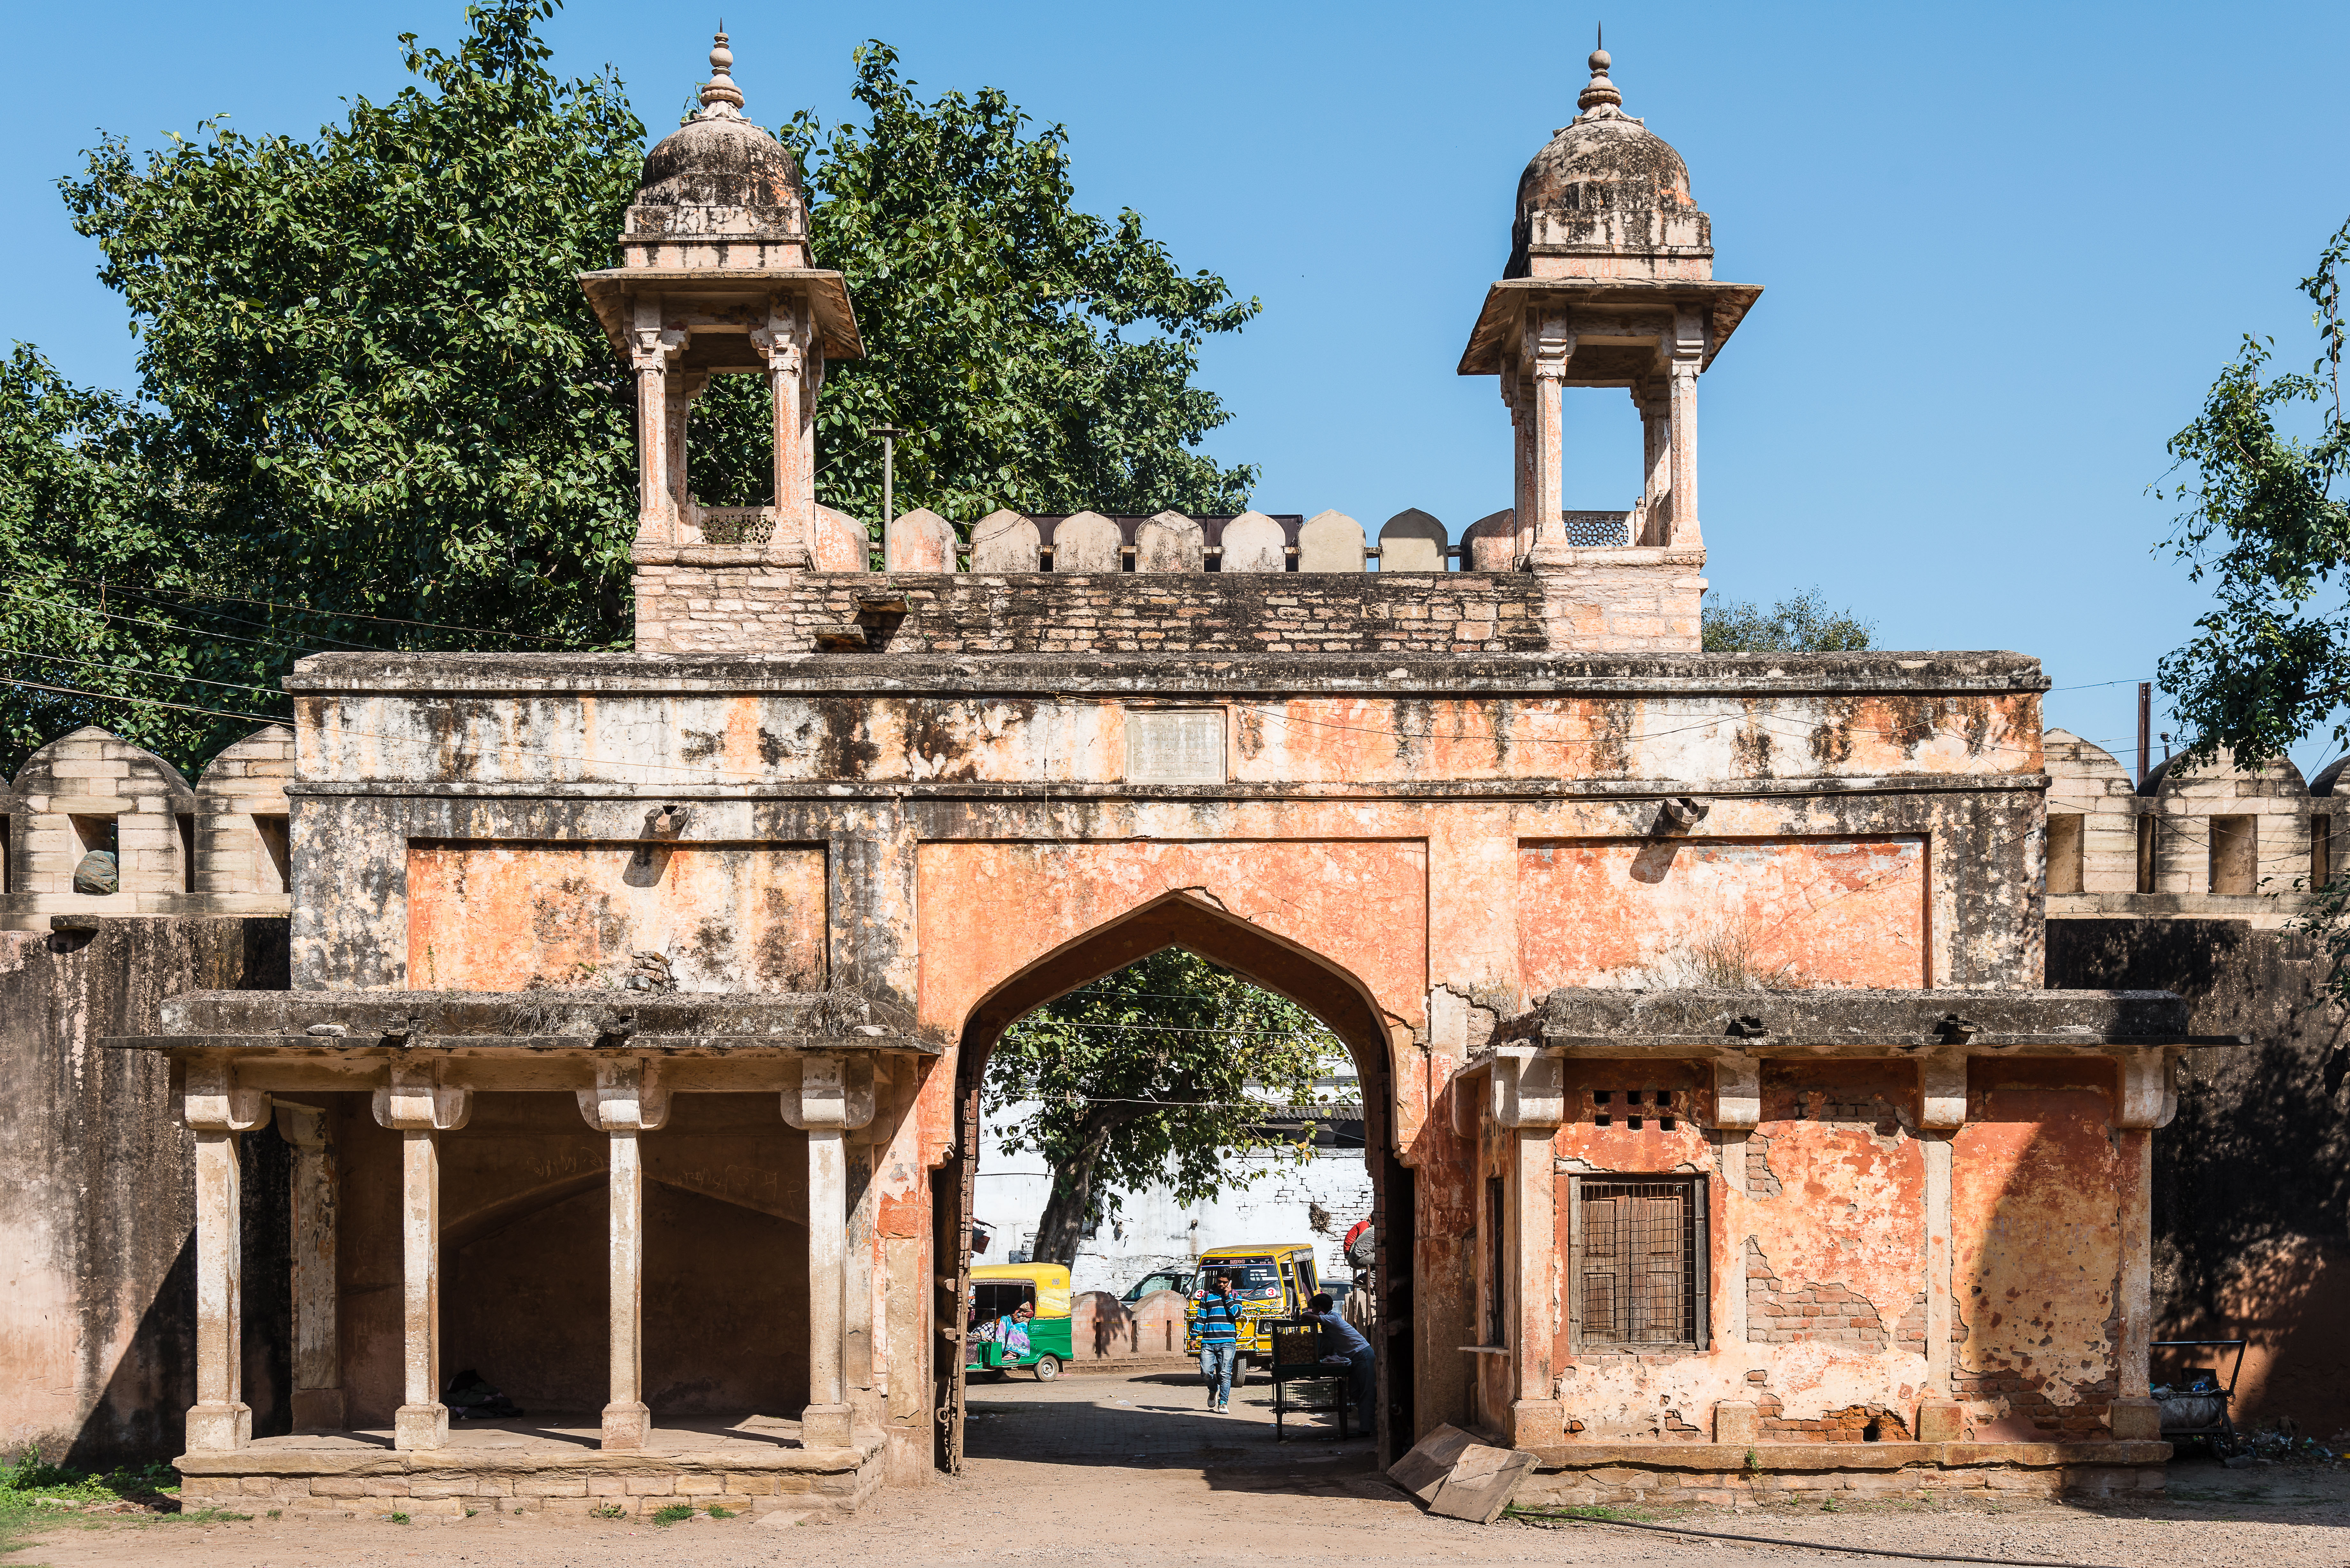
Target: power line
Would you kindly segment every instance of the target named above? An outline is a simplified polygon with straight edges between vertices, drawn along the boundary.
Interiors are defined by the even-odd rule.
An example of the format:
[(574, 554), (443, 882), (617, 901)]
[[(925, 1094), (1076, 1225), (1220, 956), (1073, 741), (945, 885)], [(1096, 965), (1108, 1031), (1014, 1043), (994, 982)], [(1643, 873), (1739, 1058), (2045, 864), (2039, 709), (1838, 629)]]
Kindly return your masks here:
[[(439, 629), (455, 630), (545, 642), (563, 642), (564, 639), (447, 623), (383, 617), (279, 601), (275, 601), (193, 587), (170, 590), (222, 602), (240, 603), (343, 619)], [(110, 588), (120, 587), (97, 579), (67, 576), (62, 580)]]
[(0, 648), (0, 653), (14, 653), (26, 658), (78, 665), (120, 674), (168, 680), (179, 682), (202, 684), (227, 689), (276, 694), (273, 688), (244, 683), (224, 682), (191, 676), (179, 675), (164, 670), (109, 665), (34, 649), (18, 648)]
[[(198, 640), (215, 641), (222, 640), (283, 649), (298, 653), (315, 653), (331, 650), (266, 639), (258, 639), (187, 627), (178, 623), (130, 617), (69, 601), (44, 599), (34, 596), (0, 591), (0, 596), (50, 607), (66, 613), (92, 615), (103, 619), (156, 628), (182, 633)], [(237, 624), (258, 624), (239, 620)]]
[(14, 688), (111, 701), (168, 709), (249, 721), (266, 726), (285, 724), (283, 719), (206, 708), (182, 703), (40, 684), (0, 675), (0, 680)]

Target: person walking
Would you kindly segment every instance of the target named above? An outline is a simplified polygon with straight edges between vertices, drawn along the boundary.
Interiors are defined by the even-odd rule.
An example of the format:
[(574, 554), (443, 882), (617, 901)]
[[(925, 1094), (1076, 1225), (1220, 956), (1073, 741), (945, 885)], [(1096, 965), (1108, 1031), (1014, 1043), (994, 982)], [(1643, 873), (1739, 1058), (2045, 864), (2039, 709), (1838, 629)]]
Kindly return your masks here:
[(1354, 1406), (1364, 1437), (1376, 1434), (1373, 1408), (1376, 1395), (1376, 1359), (1370, 1342), (1335, 1309), (1334, 1298), (1326, 1293), (1316, 1293), (1309, 1303), (1309, 1314), (1326, 1327), (1336, 1339), (1337, 1352), (1347, 1362)]
[(1218, 1272), (1211, 1275), (1208, 1286), (1193, 1295), (1196, 1328), (1199, 1336), (1201, 1376), (1208, 1386), (1208, 1409), (1216, 1413), (1225, 1412), (1233, 1381), (1243, 1312), (1241, 1300), (1233, 1291), (1230, 1273)]

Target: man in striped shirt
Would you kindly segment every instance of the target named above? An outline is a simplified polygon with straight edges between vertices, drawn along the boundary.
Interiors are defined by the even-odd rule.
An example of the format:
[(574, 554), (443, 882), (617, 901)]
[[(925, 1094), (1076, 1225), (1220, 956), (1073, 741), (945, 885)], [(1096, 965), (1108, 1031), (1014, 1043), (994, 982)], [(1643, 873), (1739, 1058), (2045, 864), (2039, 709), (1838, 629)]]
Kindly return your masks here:
[(1223, 1412), (1227, 1407), (1234, 1375), (1243, 1306), (1232, 1288), (1230, 1273), (1221, 1272), (1211, 1274), (1209, 1287), (1193, 1297), (1196, 1329), (1200, 1343), (1201, 1372), (1209, 1387), (1208, 1408), (1212, 1412)]

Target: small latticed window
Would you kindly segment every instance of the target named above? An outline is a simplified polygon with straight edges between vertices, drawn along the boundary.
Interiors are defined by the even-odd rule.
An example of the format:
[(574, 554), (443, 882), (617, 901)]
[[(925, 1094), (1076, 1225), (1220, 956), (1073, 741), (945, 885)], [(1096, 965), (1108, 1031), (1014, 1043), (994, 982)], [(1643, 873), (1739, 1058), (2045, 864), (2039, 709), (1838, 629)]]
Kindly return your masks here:
[(1706, 1342), (1707, 1245), (1703, 1179), (1632, 1179), (1596, 1175), (1574, 1178), (1571, 1202), (1571, 1310), (1577, 1349), (1633, 1352), (1702, 1348)]

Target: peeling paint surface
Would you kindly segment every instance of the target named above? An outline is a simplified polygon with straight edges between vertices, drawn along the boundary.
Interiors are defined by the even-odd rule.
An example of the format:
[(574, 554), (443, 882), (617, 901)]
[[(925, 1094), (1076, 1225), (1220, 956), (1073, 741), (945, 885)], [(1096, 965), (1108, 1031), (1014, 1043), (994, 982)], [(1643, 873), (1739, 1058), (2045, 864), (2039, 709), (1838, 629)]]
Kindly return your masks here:
[(1528, 846), (1520, 856), (1522, 963), (1530, 991), (1539, 993), (1561, 986), (1669, 986), (1723, 982), (1705, 977), (1735, 967), (1778, 984), (1916, 987), (1927, 984), (1925, 844), (1918, 838), (1799, 840), (1731, 842), (1658, 838), (1646, 841), (1565, 842)]
[(1957, 1366), (1958, 1396), (1971, 1407), (1979, 1432), (2012, 1440), (2095, 1430), (2115, 1391), (2121, 1244), (2118, 1231), (2121, 1159), (2111, 1124), (2115, 1077), (2111, 1064), (2094, 1060), (1977, 1061), (1970, 1064), (1968, 1125), (1954, 1138), (1952, 1205), (1956, 1309), (1964, 1337)]
[(409, 849), (409, 975), (411, 987), (495, 991), (613, 983), (639, 951), (660, 953), (681, 991), (805, 992), (824, 989), (825, 891), (823, 850), (813, 846), (426, 843)]

